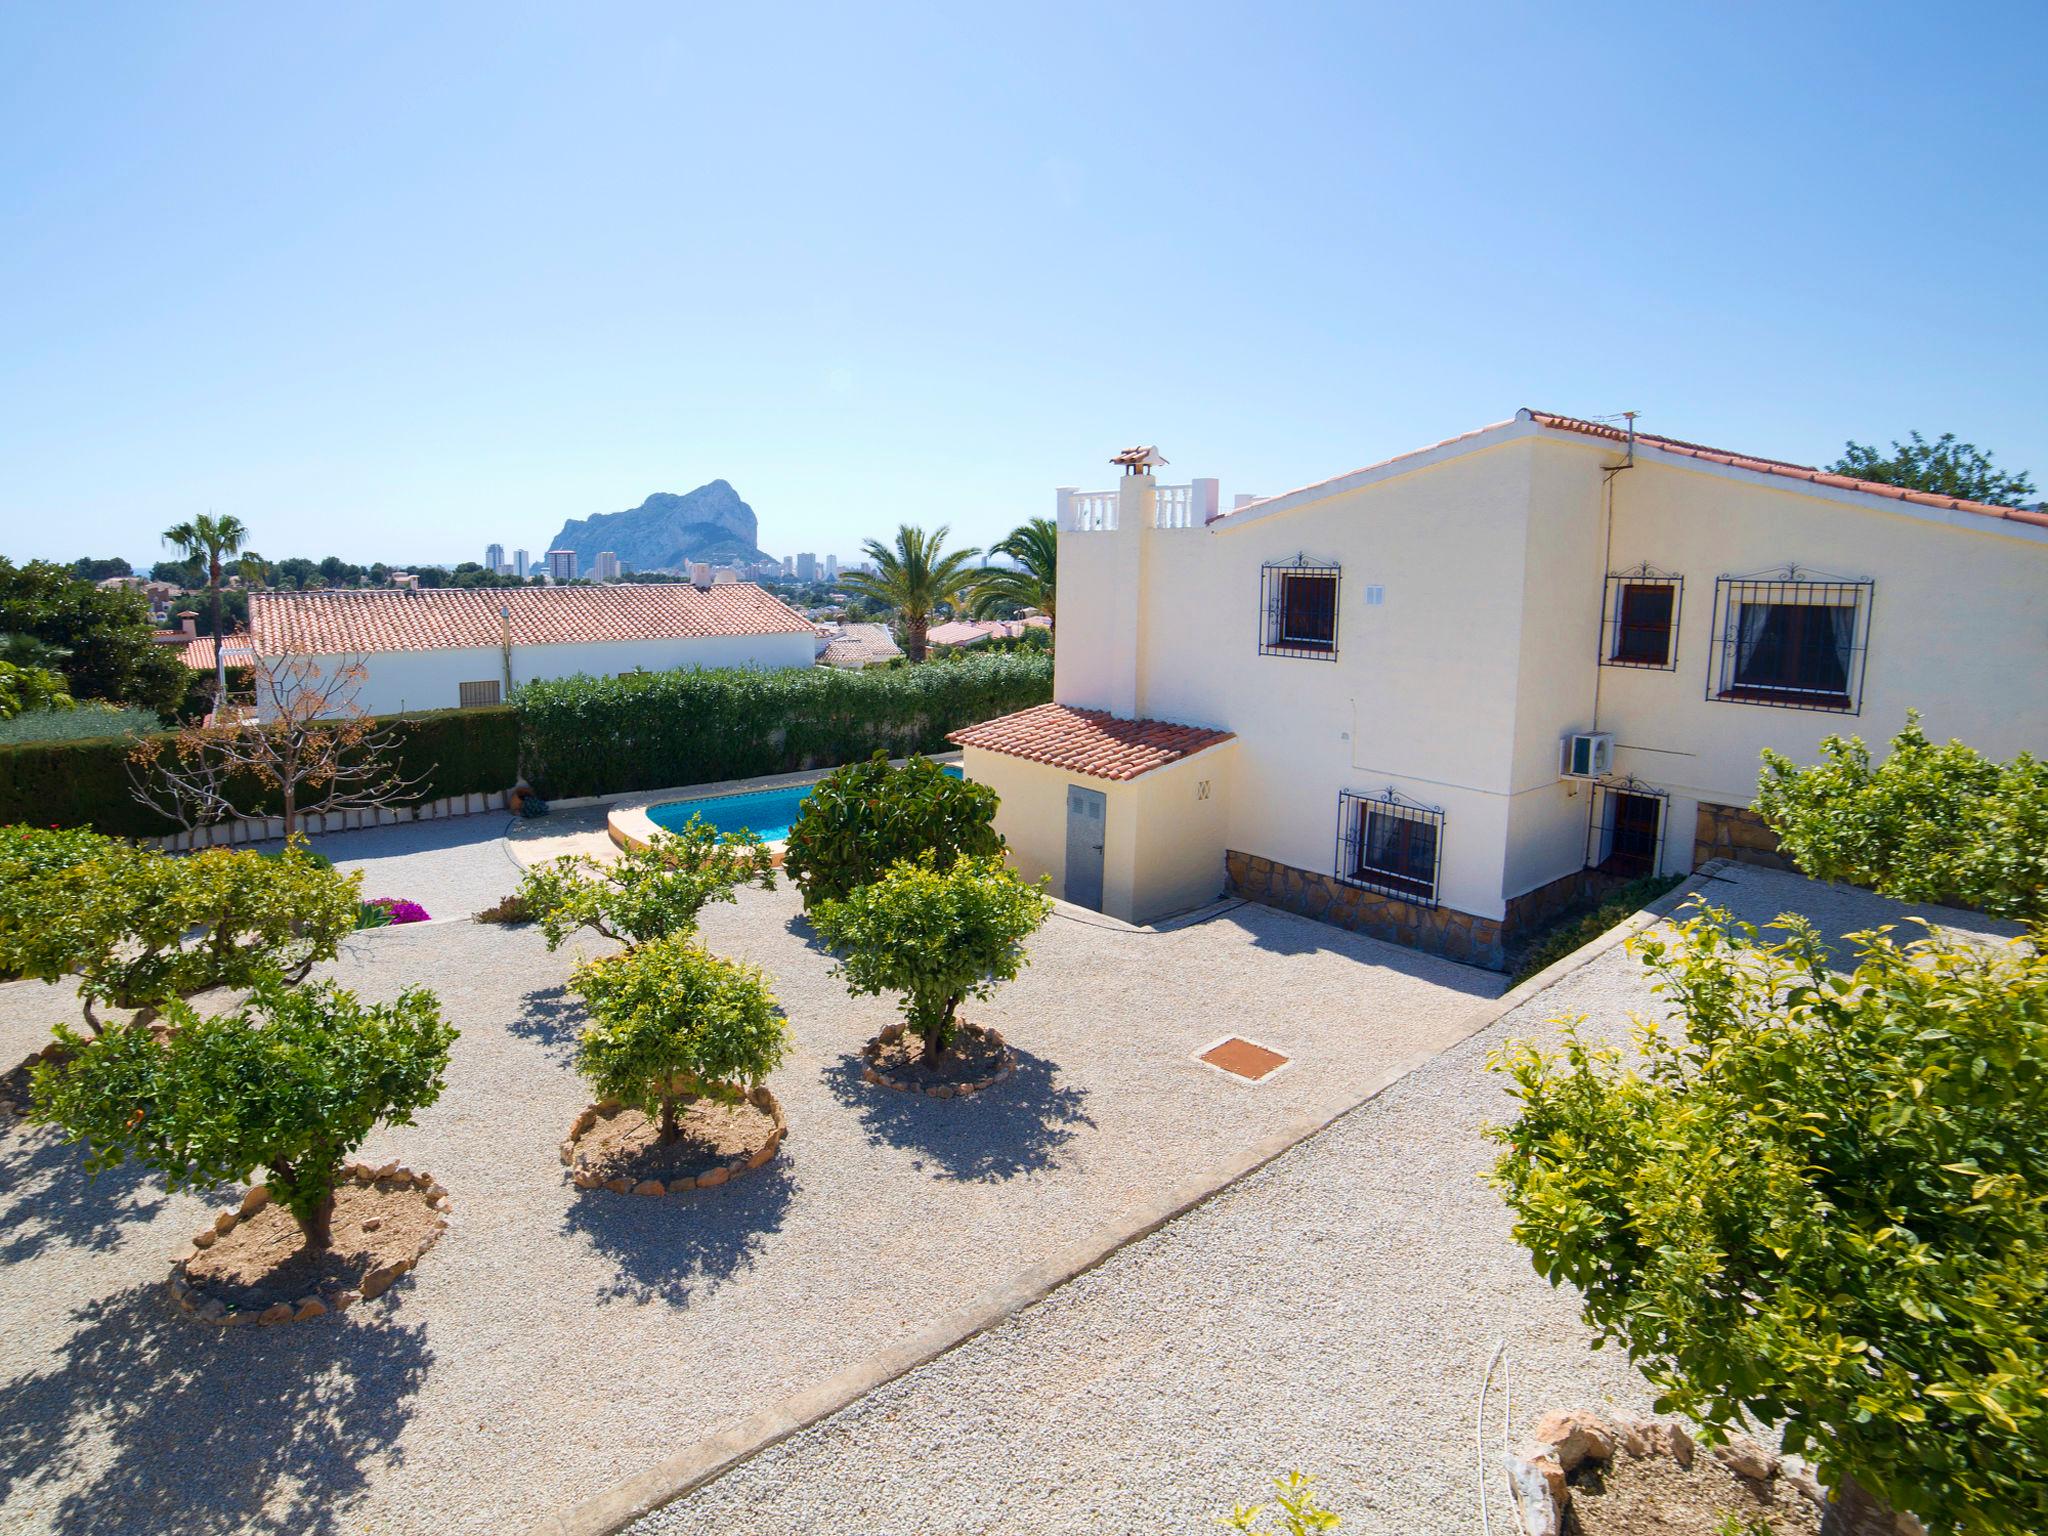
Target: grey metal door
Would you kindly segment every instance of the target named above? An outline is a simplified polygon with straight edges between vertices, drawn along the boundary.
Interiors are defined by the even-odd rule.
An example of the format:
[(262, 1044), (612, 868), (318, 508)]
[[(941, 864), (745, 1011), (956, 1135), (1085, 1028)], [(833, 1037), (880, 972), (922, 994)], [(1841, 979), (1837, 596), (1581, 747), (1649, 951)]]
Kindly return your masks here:
[(1070, 784), (1068, 791), (1064, 900), (1099, 912), (1102, 905), (1104, 850), (1105, 795), (1101, 792)]

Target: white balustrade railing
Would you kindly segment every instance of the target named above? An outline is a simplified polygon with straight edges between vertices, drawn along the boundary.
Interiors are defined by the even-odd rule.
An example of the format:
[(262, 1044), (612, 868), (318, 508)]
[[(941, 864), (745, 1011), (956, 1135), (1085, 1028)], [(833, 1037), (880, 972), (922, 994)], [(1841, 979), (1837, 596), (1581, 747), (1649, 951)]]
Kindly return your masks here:
[(1165, 529), (1184, 529), (1194, 525), (1194, 487), (1190, 485), (1163, 485), (1156, 488), (1153, 527)]
[(1114, 531), (1118, 526), (1118, 493), (1113, 490), (1097, 492), (1076, 492), (1073, 498), (1073, 528), (1077, 531)]

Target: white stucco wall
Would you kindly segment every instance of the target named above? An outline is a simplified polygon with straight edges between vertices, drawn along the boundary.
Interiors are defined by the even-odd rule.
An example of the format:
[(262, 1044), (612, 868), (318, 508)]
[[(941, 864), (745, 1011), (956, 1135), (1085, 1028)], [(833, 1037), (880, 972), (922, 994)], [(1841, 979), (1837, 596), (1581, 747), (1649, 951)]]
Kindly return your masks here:
[[(747, 636), (544, 645), (513, 645), (511, 663), (513, 684), (580, 675), (606, 676), (634, 670), (661, 671), (693, 668), (756, 667), (768, 670), (812, 665), (816, 646), (810, 633), (793, 632)], [(503, 699), (505, 667), (502, 650), (496, 646), (377, 653), (361, 658), (368, 673), (355, 701), (360, 708), (379, 714), (457, 707), (461, 683), (498, 681)]]

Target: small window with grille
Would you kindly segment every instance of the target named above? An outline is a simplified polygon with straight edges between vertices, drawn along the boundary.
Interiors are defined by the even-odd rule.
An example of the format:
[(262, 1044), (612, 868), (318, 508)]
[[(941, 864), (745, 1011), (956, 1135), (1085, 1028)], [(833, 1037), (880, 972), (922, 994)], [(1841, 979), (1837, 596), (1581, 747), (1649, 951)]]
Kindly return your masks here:
[(1859, 711), (1874, 584), (1867, 579), (1819, 577), (1788, 566), (1782, 574), (1721, 578), (1717, 584), (1713, 652), (1708, 682), (1708, 698), (1776, 707), (1853, 712)]
[(1608, 576), (1603, 631), (1602, 665), (1667, 670), (1674, 669), (1683, 578), (1645, 566), (1637, 571)]
[(1293, 562), (1267, 564), (1262, 570), (1260, 654), (1334, 660), (1337, 653), (1338, 611), (1340, 572), (1336, 565), (1317, 565), (1300, 556)]
[(1337, 876), (1345, 882), (1432, 906), (1437, 898), (1444, 812), (1407, 801), (1391, 789), (1382, 797), (1369, 797), (1340, 792)]
[(464, 709), (498, 705), (500, 701), (500, 683), (495, 680), (459, 683), (459, 707)]
[(1657, 872), (1661, 868), (1667, 793), (1632, 778), (1596, 784), (1592, 799), (1587, 864), (1603, 872), (1632, 878)]

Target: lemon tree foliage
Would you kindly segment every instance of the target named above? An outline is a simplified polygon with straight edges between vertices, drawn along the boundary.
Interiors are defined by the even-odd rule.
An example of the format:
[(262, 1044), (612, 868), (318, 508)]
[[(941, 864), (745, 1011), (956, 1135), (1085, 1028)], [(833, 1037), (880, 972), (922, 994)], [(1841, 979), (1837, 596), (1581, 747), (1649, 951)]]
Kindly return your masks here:
[(711, 955), (685, 933), (673, 933), (621, 954), (595, 959), (576, 968), (569, 985), (583, 1001), (591, 1019), (579, 1038), (575, 1064), (602, 1097), (616, 1100), (659, 1120), (662, 1141), (678, 1137), (677, 1108), (683, 1099), (700, 1093), (733, 1100), (741, 1089), (759, 1084), (788, 1051), (786, 1025), (761, 969)]
[(680, 833), (655, 835), (644, 847), (626, 851), (608, 863), (580, 855), (561, 857), (529, 869), (515, 897), (527, 912), (539, 919), (552, 951), (581, 926), (630, 946), (695, 930), (704, 905), (735, 900), (738, 887), (751, 884), (774, 890), (773, 859), (764, 844), (750, 832), (722, 834), (694, 815)]
[(942, 869), (928, 854), (918, 862), (904, 861), (842, 900), (825, 900), (812, 913), (818, 931), (840, 955), (839, 973), (856, 996), (898, 992), (907, 1029), (920, 1037), (926, 1065), (936, 1065), (953, 1040), (959, 1005), (968, 998), (986, 998), (1027, 964), (1025, 942), (1043, 922), (1051, 907), (1040, 886), (1022, 883), (998, 857), (964, 857)]
[(1993, 914), (2036, 919), (2048, 917), (2048, 764), (2024, 753), (2007, 763), (1986, 758), (1962, 742), (1932, 743), (1911, 712), (1906, 726), (1891, 742), (1890, 755), (1876, 764), (1860, 737), (1828, 736), (1821, 744), (1822, 762), (1806, 767), (1768, 749), (1755, 807), (1780, 836), (1782, 851), (1805, 873), (1815, 878), (1860, 884), (1896, 898), (1976, 908)]
[(1663, 1395), (1658, 1406), (1716, 1425), (1783, 1425), (1786, 1446), (1814, 1460), (1831, 1486), (1863, 1489), (1943, 1530), (1987, 1536), (2048, 1531), (2048, 963), (2037, 945), (1977, 947), (1934, 934), (1902, 943), (1883, 930), (1853, 936), (1854, 970), (1834, 974), (1822, 940), (1801, 918), (1780, 918), (1775, 942), (1707, 907), (1663, 938), (1636, 941), (1683, 1035), (1640, 1026), (1634, 1064), (1571, 1037), (1558, 1057), (1515, 1043), (1493, 1060), (1512, 1077), (1520, 1117), (1492, 1134), (1506, 1148), (1493, 1173), (1540, 1274), (1583, 1292), (1585, 1317), (1604, 1340), (1618, 1340)]
[(784, 867), (802, 892), (807, 910), (821, 900), (844, 898), (900, 861), (930, 854), (941, 869), (960, 856), (998, 855), (1005, 845), (993, 825), (999, 798), (991, 788), (952, 776), (929, 758), (913, 757), (897, 768), (880, 751), (867, 761), (840, 767), (813, 786), (787, 839)]
[(220, 848), (182, 857), (88, 832), (9, 828), (0, 834), (0, 973), (45, 980), (77, 979), (88, 1025), (98, 1028), (97, 1006), (144, 1010), (215, 987), (246, 988), (266, 979), (302, 980), (316, 962), (331, 958), (356, 921), (361, 875), (342, 875), (296, 840), (275, 856)]
[(1280, 1524), (1276, 1528), (1263, 1525), (1267, 1505), (1238, 1506), (1218, 1523), (1226, 1529), (1252, 1536), (1306, 1536), (1338, 1529), (1342, 1522), (1336, 1514), (1322, 1506), (1312, 1489), (1313, 1478), (1296, 1470), (1273, 1479)]
[(309, 1249), (329, 1246), (335, 1185), (342, 1162), (378, 1124), (404, 1125), (439, 1096), (455, 1030), (442, 1020), (434, 993), (412, 988), (391, 1004), (367, 1005), (329, 981), (297, 988), (268, 980), (236, 1011), (204, 1017), (179, 1000), (166, 1006), (167, 1032), (123, 1028), (87, 1038), (60, 1027), (58, 1034), (69, 1055), (33, 1068), (33, 1116), (88, 1147), (88, 1168), (96, 1173), (132, 1159), (161, 1174), (171, 1190), (248, 1180), (261, 1168), (274, 1196), (298, 1221)]

